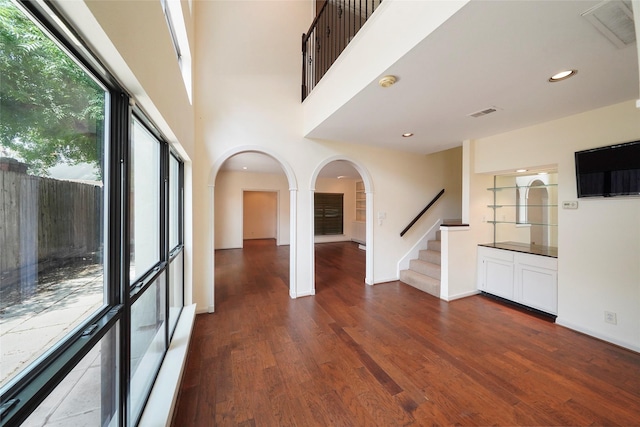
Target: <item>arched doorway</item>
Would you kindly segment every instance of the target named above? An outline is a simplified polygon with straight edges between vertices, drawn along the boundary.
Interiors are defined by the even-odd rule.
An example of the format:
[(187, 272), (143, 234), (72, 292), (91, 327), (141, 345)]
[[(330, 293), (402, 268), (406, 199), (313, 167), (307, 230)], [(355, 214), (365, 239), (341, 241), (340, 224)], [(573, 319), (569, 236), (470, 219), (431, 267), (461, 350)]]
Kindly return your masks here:
[[(371, 177), (367, 170), (360, 164), (354, 160), (344, 156), (336, 156), (326, 159), (317, 166), (311, 178), (311, 200), (314, 200), (315, 193), (317, 188), (318, 180), (323, 170), (329, 165), (335, 162), (345, 164), (357, 173), (362, 182), (364, 201), (363, 199), (366, 220), (364, 222), (364, 245), (366, 252), (366, 262), (364, 282), (369, 285), (374, 285), (374, 280), (373, 257), (374, 251), (373, 228), (373, 185)], [(313, 284), (313, 288), (315, 291), (315, 250), (311, 250), (313, 255), (311, 262), (311, 280)], [(315, 219), (315, 209), (310, 209), (310, 223), (314, 225)], [(315, 239), (314, 227), (311, 227), (311, 232), (310, 241), (313, 243)]]
[(216, 238), (215, 203), (215, 194), (216, 180), (225, 163), (234, 156), (245, 153), (257, 154), (267, 156), (277, 163), (286, 177), (289, 193), (289, 243), (290, 247), (289, 264), (289, 293), (292, 298), (297, 297), (296, 266), (296, 236), (297, 224), (296, 220), (297, 204), (297, 182), (292, 169), (277, 153), (263, 147), (255, 146), (239, 146), (227, 152), (218, 158), (211, 169), (208, 180), (209, 192), (209, 225), (207, 259), (211, 261), (207, 269), (208, 312), (213, 312), (215, 308), (215, 263), (214, 258)]

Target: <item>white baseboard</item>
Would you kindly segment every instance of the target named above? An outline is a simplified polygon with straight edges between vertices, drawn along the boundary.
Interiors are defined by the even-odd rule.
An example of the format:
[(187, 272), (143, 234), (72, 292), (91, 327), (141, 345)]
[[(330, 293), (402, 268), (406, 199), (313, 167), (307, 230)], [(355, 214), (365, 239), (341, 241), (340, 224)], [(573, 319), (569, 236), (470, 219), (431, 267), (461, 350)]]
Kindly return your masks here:
[(556, 324), (593, 337), (616, 345), (636, 352), (640, 353), (640, 346), (631, 343), (597, 332), (588, 329), (575, 324), (571, 322), (567, 321), (560, 317), (556, 317)]
[(300, 293), (291, 293), (290, 291), (290, 298), (294, 299), (304, 297), (310, 296), (314, 296), (315, 294), (315, 290), (312, 291)]
[(374, 283), (374, 285), (391, 282), (400, 280), (399, 279), (399, 277), (395, 277), (391, 278), (381, 279), (376, 279)]
[(186, 362), (188, 348), (195, 318), (195, 304), (183, 308), (171, 342), (163, 361), (161, 367), (138, 425), (142, 427), (153, 427), (170, 426), (176, 401), (179, 393), (181, 380)]
[(480, 294), (480, 291), (476, 290), (472, 290), (474, 291), (465, 292), (447, 297), (448, 298), (440, 298), (448, 302), (464, 298), (475, 295)]
[(314, 243), (327, 243), (338, 242), (351, 241), (351, 237), (344, 235), (328, 235), (324, 236), (314, 236)]

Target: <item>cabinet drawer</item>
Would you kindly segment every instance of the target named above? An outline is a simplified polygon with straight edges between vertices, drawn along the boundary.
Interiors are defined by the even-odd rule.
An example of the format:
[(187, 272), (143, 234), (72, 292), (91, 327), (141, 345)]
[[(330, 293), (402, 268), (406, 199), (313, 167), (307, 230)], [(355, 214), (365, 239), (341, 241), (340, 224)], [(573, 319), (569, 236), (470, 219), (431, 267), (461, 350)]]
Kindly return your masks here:
[(484, 257), (491, 258), (496, 260), (500, 260), (506, 262), (514, 262), (514, 256), (515, 252), (479, 246), (479, 256)]
[(524, 254), (519, 253), (517, 256), (517, 262), (520, 264), (551, 270), (557, 271), (557, 258), (534, 255)]

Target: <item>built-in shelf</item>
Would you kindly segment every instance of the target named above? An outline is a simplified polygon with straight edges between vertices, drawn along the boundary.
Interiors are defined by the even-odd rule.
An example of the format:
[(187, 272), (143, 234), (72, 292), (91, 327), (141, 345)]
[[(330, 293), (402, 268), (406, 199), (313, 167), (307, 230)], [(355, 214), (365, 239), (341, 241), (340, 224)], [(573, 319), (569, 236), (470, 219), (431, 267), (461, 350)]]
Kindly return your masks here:
[(545, 175), (532, 174), (524, 175), (494, 175), (494, 186), (486, 189), (492, 194), (492, 202), (486, 206), (492, 210), (491, 216), (485, 217), (486, 222), (493, 225), (494, 231), (494, 237), (493, 242), (513, 241), (544, 246), (557, 246), (558, 210), (557, 172), (551, 172)]
[(364, 183), (361, 181), (357, 181), (355, 185), (355, 193), (356, 207), (355, 205), (356, 213), (356, 221), (361, 222), (366, 222), (366, 196), (364, 187)]
[(498, 191), (512, 189), (523, 189), (542, 188), (557, 187), (557, 184), (544, 184), (546, 185), (541, 185), (521, 186), (517, 185), (511, 186), (499, 186), (487, 188), (487, 190), (492, 191)]

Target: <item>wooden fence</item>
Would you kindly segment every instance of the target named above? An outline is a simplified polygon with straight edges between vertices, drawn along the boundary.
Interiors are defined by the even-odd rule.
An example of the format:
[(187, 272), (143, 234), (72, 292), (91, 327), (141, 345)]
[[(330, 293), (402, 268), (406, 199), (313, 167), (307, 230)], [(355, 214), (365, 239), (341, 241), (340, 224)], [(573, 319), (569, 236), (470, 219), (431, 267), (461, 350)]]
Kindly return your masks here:
[(35, 289), (40, 273), (79, 261), (87, 263), (98, 263), (101, 249), (102, 235), (102, 186), (34, 176), (12, 171), (0, 170), (0, 290), (6, 291), (17, 286), (21, 288), (21, 295), (30, 288)]

